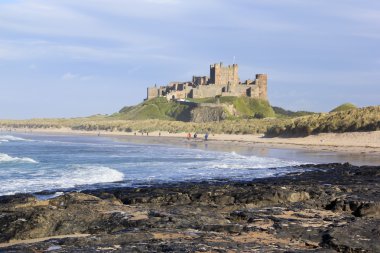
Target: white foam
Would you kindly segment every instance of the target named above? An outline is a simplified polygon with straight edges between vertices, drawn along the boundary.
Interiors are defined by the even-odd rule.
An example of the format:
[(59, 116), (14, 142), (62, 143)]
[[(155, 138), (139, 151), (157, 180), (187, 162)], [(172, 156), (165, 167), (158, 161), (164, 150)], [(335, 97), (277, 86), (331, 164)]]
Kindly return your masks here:
[(0, 195), (11, 195), (17, 193), (31, 193), (45, 190), (62, 189), (75, 188), (84, 185), (88, 185), (102, 183), (109, 183), (121, 181), (124, 179), (124, 174), (111, 168), (103, 166), (83, 165), (74, 165), (55, 173), (49, 170), (45, 171), (44, 175), (34, 177), (30, 177), (4, 180), (0, 186)]
[(72, 170), (69, 170), (67, 174), (61, 179), (65, 180), (69, 180), (72, 187), (80, 185), (90, 184), (103, 183), (122, 181), (124, 178), (124, 174), (118, 171), (108, 167), (103, 166), (83, 165), (74, 165)]
[(17, 137), (10, 135), (0, 135), (0, 142), (18, 141), (30, 141), (32, 140), (21, 138), (22, 137)]
[(13, 157), (6, 154), (0, 153), (0, 163), (5, 162), (12, 162), (29, 163), (38, 163), (37, 161), (31, 158), (27, 157)]
[(204, 166), (213, 169), (263, 169), (288, 167), (300, 165), (302, 163), (295, 161), (291, 161), (274, 158), (253, 156), (247, 156), (241, 155), (234, 152), (230, 153), (224, 153), (218, 154), (218, 159), (216, 159), (203, 165)]

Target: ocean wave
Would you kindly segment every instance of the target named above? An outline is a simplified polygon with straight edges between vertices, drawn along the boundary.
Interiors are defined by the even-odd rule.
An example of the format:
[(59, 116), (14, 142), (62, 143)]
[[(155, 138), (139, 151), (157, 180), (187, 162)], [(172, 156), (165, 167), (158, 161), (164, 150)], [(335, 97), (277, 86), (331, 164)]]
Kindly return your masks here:
[(66, 175), (64, 175), (70, 182), (71, 186), (75, 186), (89, 184), (106, 183), (122, 181), (124, 178), (124, 174), (116, 170), (109, 167), (104, 166), (86, 165), (74, 165), (71, 169), (67, 171)]
[(262, 169), (279, 168), (297, 166), (303, 164), (297, 161), (286, 160), (275, 158), (264, 157), (252, 156), (247, 156), (235, 153), (234, 151), (230, 153), (224, 153), (218, 154), (218, 159), (213, 160), (209, 162), (203, 164), (203, 166), (212, 169)]
[(81, 186), (117, 182), (124, 180), (124, 174), (112, 168), (103, 166), (87, 165), (73, 165), (58, 172), (59, 173), (46, 170), (44, 174), (39, 176), (5, 180), (0, 185), (0, 195), (11, 195), (17, 193), (31, 193), (45, 190), (70, 189), (81, 189)]
[(17, 137), (10, 135), (0, 135), (0, 142), (18, 141), (33, 141), (29, 139), (20, 138), (22, 137)]
[(37, 161), (31, 158), (27, 157), (13, 157), (6, 154), (0, 153), (0, 163), (8, 162), (12, 162), (29, 163), (38, 163)]

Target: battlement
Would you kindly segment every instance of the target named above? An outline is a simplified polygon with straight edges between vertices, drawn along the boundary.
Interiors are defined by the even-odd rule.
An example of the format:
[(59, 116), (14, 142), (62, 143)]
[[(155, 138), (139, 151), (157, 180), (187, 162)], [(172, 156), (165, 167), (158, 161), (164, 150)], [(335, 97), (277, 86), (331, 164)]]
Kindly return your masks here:
[(242, 83), (240, 81), (238, 71), (238, 64), (234, 64), (226, 66), (225, 67), (222, 62), (210, 65), (210, 77), (204, 76), (193, 76), (192, 81), (190, 82), (171, 82), (168, 86), (154, 87), (147, 88), (147, 99), (151, 99), (157, 97), (165, 97), (169, 100), (174, 99), (199, 98), (203, 98), (219, 96), (244, 96), (266, 100), (267, 100), (267, 82), (268, 76), (265, 74), (256, 74), (256, 80), (248, 80)]
[(221, 62), (217, 64), (210, 65), (210, 83), (218, 85), (229, 84), (233, 84), (235, 85), (239, 83), (238, 69), (238, 65), (236, 64), (230, 65), (226, 67), (224, 67), (222, 62)]

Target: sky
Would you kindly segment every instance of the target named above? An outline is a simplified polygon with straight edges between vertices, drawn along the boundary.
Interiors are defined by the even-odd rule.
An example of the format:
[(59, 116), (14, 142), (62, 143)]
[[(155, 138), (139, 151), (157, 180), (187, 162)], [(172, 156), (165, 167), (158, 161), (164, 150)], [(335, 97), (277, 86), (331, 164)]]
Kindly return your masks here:
[(164, 85), (171, 81), (190, 81), (193, 75), (209, 75), (209, 65), (218, 62), (228, 65), (234, 62), (239, 64), (239, 73), (241, 80), (251, 79), (258, 73), (268, 73), (268, 93), (270, 104), (288, 109), (326, 112), (345, 102), (351, 102), (361, 107), (380, 104), (380, 0), (233, 0), (80, 0), (0, 0), (0, 119), (21, 119), (53, 117), (74, 117), (115, 113), (124, 106), (140, 103), (146, 96), (146, 88), (155, 84)]

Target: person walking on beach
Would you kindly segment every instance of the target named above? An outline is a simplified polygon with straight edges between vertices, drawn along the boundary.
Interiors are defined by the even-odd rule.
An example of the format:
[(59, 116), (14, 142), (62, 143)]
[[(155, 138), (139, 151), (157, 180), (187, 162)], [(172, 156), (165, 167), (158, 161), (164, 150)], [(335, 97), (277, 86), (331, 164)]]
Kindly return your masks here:
[(189, 141), (191, 138), (191, 133), (188, 133), (187, 138)]
[(206, 133), (204, 137), (205, 141), (209, 140), (208, 139), (208, 133)]
[(197, 133), (194, 133), (194, 136), (193, 136), (195, 140), (197, 137)]

